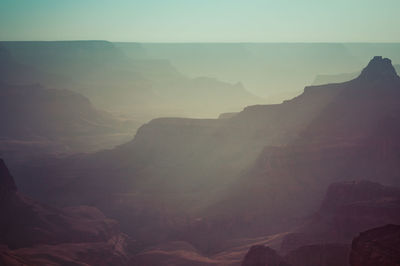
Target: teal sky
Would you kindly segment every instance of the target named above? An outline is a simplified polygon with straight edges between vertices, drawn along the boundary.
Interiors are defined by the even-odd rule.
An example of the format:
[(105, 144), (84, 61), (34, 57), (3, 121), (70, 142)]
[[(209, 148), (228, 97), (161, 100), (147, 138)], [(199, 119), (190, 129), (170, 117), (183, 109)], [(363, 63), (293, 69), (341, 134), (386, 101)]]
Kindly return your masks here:
[(259, 0), (95, 0), (0, 0), (0, 40), (99, 40), (145, 42), (400, 42), (400, 0)]

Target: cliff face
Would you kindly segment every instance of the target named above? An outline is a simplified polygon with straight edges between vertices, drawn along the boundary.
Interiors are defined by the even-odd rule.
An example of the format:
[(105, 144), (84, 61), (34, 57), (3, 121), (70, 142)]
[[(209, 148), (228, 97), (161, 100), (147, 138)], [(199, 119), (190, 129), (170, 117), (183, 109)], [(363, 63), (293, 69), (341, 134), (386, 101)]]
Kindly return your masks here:
[(329, 186), (325, 197), (318, 211), (302, 226), (293, 233), (288, 235), (282, 243), (281, 252), (286, 253), (301, 246), (313, 244), (342, 243), (348, 245), (354, 237), (361, 231), (391, 223), (400, 223), (400, 188), (385, 186), (372, 182), (362, 181), (360, 182), (347, 182), (335, 183)]
[(350, 258), (350, 266), (374, 266), (378, 265), (383, 266), (396, 266), (400, 265), (400, 225), (388, 225), (363, 232), (353, 240)]
[[(295, 220), (313, 211), (322, 199), (326, 188), (333, 182), (364, 179), (399, 186), (400, 163), (398, 155), (400, 148), (400, 142), (397, 136), (400, 132), (400, 81), (389, 60), (376, 56), (365, 69), (360, 77), (346, 83), (334, 84), (306, 88), (303, 94), (296, 99), (317, 99), (318, 104), (323, 101), (315, 97), (324, 93), (324, 104), (312, 117), (295, 138), (283, 145), (276, 146), (268, 145), (261, 153), (253, 167), (244, 174), (228, 197), (221, 201), (221, 206), (215, 207), (215, 212), (227, 215), (233, 215), (239, 219), (245, 216), (240, 222), (255, 221), (252, 229), (271, 228), (277, 224), (282, 224), (290, 220)], [(226, 202), (230, 202), (229, 206), (236, 206), (232, 209), (224, 208)]]
[[(388, 226), (378, 230), (372, 230), (362, 233), (358, 238), (352, 239), (360, 232), (375, 227), (393, 223), (400, 224), (400, 188), (385, 186), (372, 182), (362, 181), (360, 182), (341, 182), (330, 185), (318, 211), (311, 216), (308, 221), (291, 233), (287, 233), (283, 238), (279, 252), (283, 259), (292, 266), (340, 266), (349, 265), (350, 252), (352, 265), (383, 265), (387, 251), (379, 250), (392, 246), (396, 249), (398, 233), (398, 226)], [(392, 253), (386, 260), (392, 259)], [(269, 265), (268, 261), (261, 265)], [(350, 245), (353, 240), (352, 248)]]
[(39, 85), (22, 85), (18, 86), (2, 83), (0, 81), (0, 119), (3, 129), (0, 136), (4, 138), (26, 140), (31, 140), (37, 138), (62, 138), (74, 136), (102, 134), (117, 131), (118, 123), (113, 117), (105, 112), (101, 112), (93, 107), (88, 99), (80, 94), (65, 90), (47, 89)]
[(0, 161), (0, 200), (2, 201), (6, 199), (9, 195), (14, 193), (17, 189), (14, 180), (10, 174), (7, 167), (6, 167), (4, 162), (1, 158)]
[(255, 245), (256, 246), (252, 246), (246, 255), (242, 263), (242, 266), (290, 266), (284, 260), (284, 259), (279, 256), (275, 251), (270, 248), (265, 246)]
[[(129, 239), (119, 231), (117, 222), (107, 218), (97, 209), (93, 207), (83, 206), (58, 209), (43, 205), (17, 192), (13, 179), (3, 161), (0, 159), (0, 213), (1, 217), (0, 224), (0, 261), (9, 265), (31, 265), (51, 263), (74, 263), (93, 262), (97, 261), (96, 265), (105, 265), (112, 260), (120, 265), (127, 260), (127, 250)], [(99, 256), (107, 259), (103, 261)]]
[(0, 81), (0, 124), (2, 128), (0, 135), (0, 155), (4, 157), (9, 161), (21, 161), (25, 159), (29, 161), (36, 157), (51, 154), (53, 155), (92, 151), (111, 146), (130, 139), (134, 124), (127, 120), (122, 120), (107, 112), (96, 109), (87, 98), (78, 93), (67, 90), (49, 89), (37, 84), (31, 85), (11, 85)]
[(252, 246), (247, 253), (242, 262), (242, 266), (344, 266), (349, 265), (348, 262), (349, 247), (347, 245), (331, 244), (326, 244), (322, 245), (308, 245), (297, 249), (284, 256), (278, 255), (278, 253), (269, 247), (258, 245)]
[(303, 246), (297, 249), (292, 251), (284, 257), (289, 264), (293, 266), (345, 266), (349, 265), (348, 262), (349, 253), (350, 249), (348, 245), (336, 244), (319, 244), (317, 245), (309, 245)]

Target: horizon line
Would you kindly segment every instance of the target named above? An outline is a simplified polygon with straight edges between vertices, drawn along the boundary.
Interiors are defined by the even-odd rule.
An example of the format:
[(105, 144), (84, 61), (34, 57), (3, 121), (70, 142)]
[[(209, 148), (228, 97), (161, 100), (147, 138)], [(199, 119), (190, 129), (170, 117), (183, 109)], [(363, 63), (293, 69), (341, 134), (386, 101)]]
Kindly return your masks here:
[(400, 41), (317, 41), (313, 42), (299, 41), (241, 41), (114, 41), (98, 39), (69, 39), (67, 40), (0, 40), (0, 42), (98, 42), (121, 43), (131, 43), (154, 44), (400, 44)]

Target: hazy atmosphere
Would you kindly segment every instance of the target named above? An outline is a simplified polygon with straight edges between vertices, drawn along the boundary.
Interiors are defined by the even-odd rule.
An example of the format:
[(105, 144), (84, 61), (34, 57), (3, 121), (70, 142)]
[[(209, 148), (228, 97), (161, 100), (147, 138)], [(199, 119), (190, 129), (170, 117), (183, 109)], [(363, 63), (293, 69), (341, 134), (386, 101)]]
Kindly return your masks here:
[(39, 266), (45, 265), (226, 266), (400, 266), (400, 30), (400, 1), (337, 0), (333, 1), (185, 0), (79, 0), (2, 0), (0, 4), (0, 265)]
[(145, 1), (135, 0), (72, 0), (68, 1), (50, 0), (29, 1), (25, 0), (2, 0), (0, 12), (1, 17), (0, 40), (107, 40), (115, 42), (282, 42), (400, 42), (398, 27), (400, 20), (398, 14), (400, 3), (395, 0), (330, 0), (326, 1), (312, 0), (284, 0), (280, 1), (268, 0), (149, 0)]

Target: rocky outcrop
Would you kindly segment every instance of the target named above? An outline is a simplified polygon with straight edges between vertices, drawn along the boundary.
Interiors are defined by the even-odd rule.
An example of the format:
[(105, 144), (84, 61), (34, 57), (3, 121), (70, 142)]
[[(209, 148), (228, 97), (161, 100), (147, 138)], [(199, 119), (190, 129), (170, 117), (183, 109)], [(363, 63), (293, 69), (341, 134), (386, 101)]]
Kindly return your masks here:
[(147, 249), (134, 255), (129, 264), (129, 265), (138, 266), (146, 265), (147, 266), (183, 266), (187, 265), (200, 266), (206, 266), (231, 265), (219, 260), (215, 260), (206, 256), (202, 254), (191, 245), (188, 243), (180, 241), (172, 241), (174, 242), (169, 242), (153, 247)]
[(17, 189), (13, 178), (9, 172), (7, 167), (2, 159), (0, 159), (0, 203), (10, 194), (15, 193)]
[(379, 81), (387, 79), (393, 79), (393, 77), (397, 77), (397, 73), (395, 69), (392, 64), (391, 60), (387, 58), (382, 58), (382, 56), (375, 56), (369, 63), (366, 68), (363, 69), (359, 77), (357, 78), (366, 81), (371, 81), (375, 82), (379, 80)]
[(293, 233), (288, 235), (282, 243), (281, 252), (286, 253), (301, 246), (313, 244), (341, 243), (345, 244), (349, 244), (355, 235), (362, 231), (372, 228), (390, 223), (400, 223), (400, 188), (387, 186), (372, 182), (364, 181), (359, 182), (345, 182), (335, 183), (329, 186), (328, 190), (319, 210), (311, 217), (311, 219)]
[(24, 265), (35, 265), (53, 262), (57, 265), (63, 265), (68, 262), (85, 263), (100, 265), (107, 265), (111, 260), (121, 265), (127, 261), (130, 240), (127, 236), (120, 232), (117, 222), (107, 218), (97, 209), (93, 207), (83, 206), (60, 209), (43, 205), (17, 192), (13, 179), (3, 161), (0, 159), (0, 189), (2, 197), (0, 199), (0, 249), (0, 260), (7, 265), (16, 265), (20, 262)]
[(364, 203), (374, 201), (374, 202), (381, 201), (387, 201), (390, 199), (400, 199), (400, 188), (396, 187), (385, 186), (375, 182), (365, 181), (352, 181), (348, 182), (339, 182), (331, 184), (328, 188), (324, 199), (322, 203), (319, 212), (332, 212), (337, 210), (345, 205), (347, 205), (364, 202)]
[[(293, 266), (339, 266), (348, 265), (351, 240), (361, 231), (391, 223), (400, 224), (400, 188), (387, 186), (372, 182), (364, 181), (359, 182), (341, 182), (330, 185), (319, 209), (304, 225), (298, 228), (293, 232), (288, 234), (284, 237), (281, 245), (280, 252), (286, 262)], [(369, 236), (379, 237), (381, 233), (383, 238), (385, 230), (377, 231)], [(353, 241), (353, 251), (358, 239), (367, 233), (362, 233), (360, 237)], [(369, 265), (386, 265), (375, 262)], [(373, 240), (363, 244), (368, 247)], [(364, 254), (359, 254), (359, 258), (367, 256)], [(362, 262), (356, 265), (364, 265)]]
[(393, 67), (391, 60), (387, 58), (382, 58), (382, 56), (375, 56), (369, 63), (367, 67), (360, 72), (347, 73), (343, 73), (334, 75), (317, 75), (312, 85), (318, 85), (334, 83), (341, 83), (346, 82), (352, 80), (356, 78), (361, 79), (365, 81), (375, 81), (377, 80), (392, 79), (394, 75), (395, 77), (399, 71), (400, 73), (400, 65), (394, 65)]
[(400, 225), (387, 225), (385, 226), (363, 232), (353, 240), (350, 257), (350, 266), (400, 266)]
[(336, 244), (322, 244), (318, 245), (313, 245), (303, 246), (297, 249), (292, 251), (284, 257), (287, 262), (292, 266), (345, 266), (349, 265), (348, 260), (350, 249), (348, 245)]
[(276, 251), (266, 246), (260, 245), (256, 245), (251, 247), (242, 262), (242, 266), (345, 266), (349, 265), (348, 261), (350, 249), (348, 245), (334, 244), (322, 244), (318, 245), (310, 245), (304, 246), (292, 251), (288, 254), (284, 256), (279, 255)]
[[(400, 132), (400, 79), (386, 60), (378, 58), (372, 59), (361, 77), (345, 83), (308, 87), (298, 98), (283, 104), (294, 106), (296, 102), (323, 103), (323, 107), (313, 114), (305, 127), (298, 133), (296, 138), (284, 145), (268, 146), (262, 151), (253, 167), (248, 170), (218, 206), (214, 205), (215, 212), (222, 216), (235, 216), (231, 220), (238, 219), (241, 224), (246, 223), (246, 230), (275, 229), (273, 226), (287, 224), (286, 228), (294, 225), (295, 221), (318, 208), (327, 187), (333, 182), (357, 180), (369, 180), (399, 187), (400, 160), (398, 154), (400, 143), (398, 136)], [(267, 106), (251, 107), (253, 115), (269, 114)], [(285, 116), (283, 113), (282, 120), (278, 125), (285, 123)], [(370, 79), (366, 79), (364, 75), (371, 75)], [(300, 114), (292, 114), (292, 119)], [(244, 115), (246, 110), (236, 116)], [(230, 209), (225, 206), (235, 206)], [(282, 108), (278, 106), (270, 109)]]
[(246, 255), (242, 263), (242, 266), (291, 266), (285, 262), (283, 258), (278, 255), (274, 250), (268, 247), (260, 245), (254, 245), (256, 246), (252, 246)]
[[(349, 81), (356, 78), (360, 75), (361, 71), (357, 72), (348, 73), (334, 74), (329, 74), (317, 75), (314, 80), (312, 84), (313, 85), (320, 85), (334, 83), (341, 83)], [(400, 65), (396, 64), (398, 65), (393, 65), (393, 66), (398, 74), (400, 73)]]

